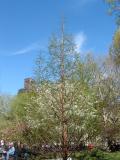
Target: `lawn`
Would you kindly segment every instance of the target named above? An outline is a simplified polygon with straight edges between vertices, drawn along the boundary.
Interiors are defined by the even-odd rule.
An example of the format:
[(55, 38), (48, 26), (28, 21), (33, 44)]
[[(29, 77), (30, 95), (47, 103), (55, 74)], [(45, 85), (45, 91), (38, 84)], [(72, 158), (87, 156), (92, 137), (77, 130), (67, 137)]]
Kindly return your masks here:
[(110, 152), (102, 152), (104, 151), (94, 149), (93, 151), (89, 152), (87, 151), (79, 153), (76, 153), (74, 157), (76, 160), (120, 160), (120, 152), (108, 153)]

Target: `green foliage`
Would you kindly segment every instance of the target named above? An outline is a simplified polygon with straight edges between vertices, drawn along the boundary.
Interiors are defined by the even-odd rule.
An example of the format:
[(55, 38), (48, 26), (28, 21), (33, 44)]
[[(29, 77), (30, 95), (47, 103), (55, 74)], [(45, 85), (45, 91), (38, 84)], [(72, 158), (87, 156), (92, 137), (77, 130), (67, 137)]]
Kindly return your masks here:
[(10, 110), (10, 105), (12, 97), (8, 95), (0, 95), (0, 116), (1, 118), (5, 118), (6, 117), (7, 119), (8, 113)]
[(120, 29), (118, 29), (115, 33), (113, 40), (112, 47), (110, 49), (110, 54), (112, 59), (114, 63), (117, 67), (120, 67)]
[(95, 149), (90, 152), (86, 151), (85, 152), (77, 153), (74, 158), (78, 159), (79, 160), (119, 160), (120, 158), (120, 153), (118, 152), (114, 153), (110, 153), (104, 152), (100, 150), (96, 149)]
[(105, 2), (107, 2), (109, 7), (108, 12), (111, 14), (115, 14), (116, 18), (116, 22), (119, 27), (120, 25), (120, 1), (118, 0), (105, 0)]
[[(80, 141), (87, 142), (92, 142), (97, 145), (102, 144), (104, 146), (107, 137), (113, 140), (119, 139), (120, 131), (120, 112), (118, 100), (120, 93), (119, 85), (120, 81), (118, 71), (114, 65), (107, 60), (99, 66), (91, 55), (88, 55), (83, 59), (76, 50), (75, 44), (71, 36), (62, 34), (62, 38), (53, 36), (49, 44), (49, 55), (46, 57), (42, 54), (37, 58), (35, 71), (36, 81), (35, 88), (36, 86), (36, 91), (32, 92), (24, 92), (17, 95), (13, 98), (6, 112), (7, 105), (4, 111), (3, 102), (1, 100), (1, 120), (5, 120), (5, 124), (1, 122), (0, 126), (3, 132), (12, 140), (19, 140), (26, 142), (30, 145), (34, 144), (37, 146), (44, 144), (49, 144), (53, 146), (57, 143), (65, 147), (72, 144), (79, 144)], [(81, 159), (90, 160), (104, 160), (107, 155), (103, 152), (98, 150), (94, 150), (91, 152), (86, 152), (81, 154)], [(116, 32), (113, 45), (114, 49), (119, 49), (119, 38), (120, 40), (119, 32)], [(11, 133), (10, 137), (7, 133)], [(114, 52), (111, 53), (115, 55)]]
[[(119, 108), (116, 104), (116, 97), (119, 95), (117, 86), (119, 85), (114, 83), (116, 75), (105, 67), (105, 71), (99, 67), (95, 60), (91, 55), (87, 55), (83, 60), (75, 49), (75, 45), (70, 37), (64, 35), (64, 44), (61, 44), (61, 40), (58, 38), (52, 37), (54, 38), (50, 41), (49, 52), (49, 59), (44, 60), (44, 55), (37, 58), (36, 77), (37, 81), (36, 85), (37, 89), (36, 93), (32, 92), (21, 93), (14, 97), (11, 103), (11, 109), (9, 112), (9, 118), (11, 122), (14, 129), (18, 126), (21, 130), (20, 134), (18, 134), (19, 129), (16, 129), (16, 138), (19, 138), (26, 142), (30, 144), (41, 144), (48, 143), (53, 145), (56, 143), (62, 143), (62, 134), (63, 124), (67, 127), (68, 141), (76, 143), (79, 143), (81, 140), (86, 141), (92, 141), (97, 143), (109, 135), (114, 138), (118, 137), (119, 131), (119, 119), (120, 115)], [(62, 50), (64, 53), (63, 59), (62, 61), (61, 54)], [(63, 107), (60, 106), (63, 101)], [(114, 105), (117, 108), (113, 109)], [(65, 75), (61, 78), (63, 73)], [(107, 77), (104, 76), (105, 73)]]

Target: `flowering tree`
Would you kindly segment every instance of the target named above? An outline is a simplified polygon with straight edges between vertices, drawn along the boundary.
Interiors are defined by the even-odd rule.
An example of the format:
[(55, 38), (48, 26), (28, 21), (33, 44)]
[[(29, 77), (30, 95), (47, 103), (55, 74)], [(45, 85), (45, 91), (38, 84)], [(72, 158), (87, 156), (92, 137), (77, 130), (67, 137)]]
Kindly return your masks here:
[[(61, 35), (59, 39), (59, 37), (53, 36), (50, 42), (49, 47), (49, 53), (46, 57), (46, 59), (41, 55), (37, 58), (36, 79), (38, 83), (36, 84), (37, 90), (37, 96), (32, 98), (32, 102), (28, 103), (26, 107), (26, 119), (30, 128), (31, 128), (39, 134), (39, 139), (42, 144), (56, 145), (60, 145), (61, 149), (61, 153), (63, 160), (67, 160), (70, 153), (70, 145), (74, 144), (78, 144), (82, 141), (86, 141), (90, 136), (92, 132), (90, 133), (88, 128), (90, 120), (94, 121), (96, 117), (96, 110), (94, 106), (95, 98), (95, 94), (93, 91), (92, 84), (94, 83), (95, 79), (96, 65), (94, 61), (88, 55), (87, 61), (82, 60), (76, 50), (76, 47), (72, 38), (72, 37), (65, 34), (63, 26), (62, 27)], [(93, 128), (94, 132), (95, 132), (94, 126)]]

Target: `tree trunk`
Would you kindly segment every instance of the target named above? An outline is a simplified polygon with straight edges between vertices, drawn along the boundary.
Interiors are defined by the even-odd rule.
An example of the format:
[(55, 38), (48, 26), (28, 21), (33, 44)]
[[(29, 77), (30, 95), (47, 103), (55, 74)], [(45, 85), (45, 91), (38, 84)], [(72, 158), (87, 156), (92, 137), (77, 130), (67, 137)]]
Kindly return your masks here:
[(63, 160), (67, 160), (68, 156), (68, 142), (67, 144), (68, 141), (67, 137), (68, 139), (67, 134), (67, 127), (64, 123), (63, 130)]
[(64, 57), (65, 59), (64, 55), (65, 57), (64, 48), (64, 22), (62, 25), (62, 39), (61, 43), (62, 41), (61, 46), (61, 63), (60, 67), (61, 73), (61, 105), (60, 103), (61, 109), (61, 116), (62, 120), (61, 118), (62, 124), (62, 145), (63, 149), (62, 147), (63, 160), (67, 160), (68, 156), (68, 141), (67, 124), (65, 112), (65, 68), (64, 59), (65, 61)]

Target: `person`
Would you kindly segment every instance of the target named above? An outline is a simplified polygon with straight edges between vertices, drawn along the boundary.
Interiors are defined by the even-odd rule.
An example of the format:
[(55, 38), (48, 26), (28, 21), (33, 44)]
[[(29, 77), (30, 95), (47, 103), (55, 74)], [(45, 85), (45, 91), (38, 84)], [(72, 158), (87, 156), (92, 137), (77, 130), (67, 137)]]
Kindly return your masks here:
[(30, 153), (28, 148), (27, 145), (25, 145), (20, 142), (18, 142), (15, 146), (15, 156), (17, 160), (20, 159), (24, 158), (24, 160), (28, 160), (29, 156)]
[(16, 141), (14, 148), (15, 146), (15, 154), (16, 160), (20, 159), (21, 157), (21, 142), (19, 140), (17, 143)]
[(95, 146), (91, 143), (89, 143), (88, 146), (88, 150), (91, 151), (94, 147)]
[(1, 144), (0, 145), (0, 159), (2, 159), (3, 150)]
[(12, 141), (9, 145), (9, 149), (7, 153), (7, 160), (9, 160), (9, 157), (14, 157), (15, 155), (15, 148), (13, 143)]
[(5, 143), (3, 150), (3, 155), (2, 153), (3, 157), (3, 160), (7, 160), (8, 148), (8, 147)]
[(1, 140), (0, 142), (1, 146), (4, 146), (4, 140)]
[(24, 159), (24, 160), (28, 160), (29, 158), (30, 152), (28, 147), (26, 146), (28, 145), (22, 144), (21, 149), (21, 154), (23, 155)]
[(7, 160), (7, 154), (8, 148), (5, 141), (3, 140), (1, 140), (0, 143), (0, 157), (2, 157), (2, 160)]

